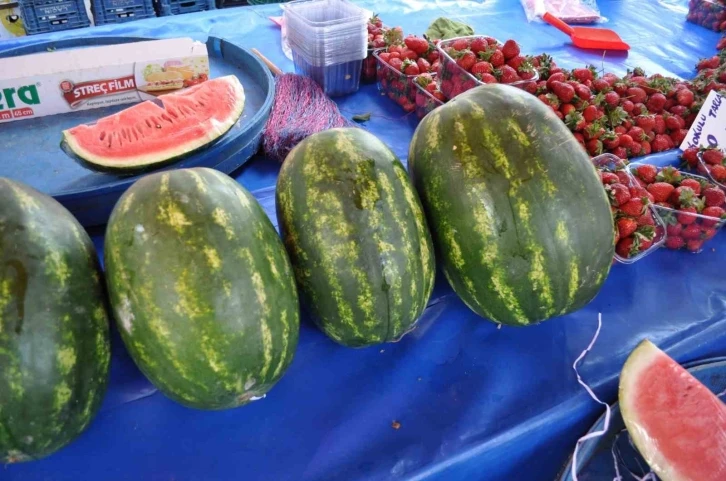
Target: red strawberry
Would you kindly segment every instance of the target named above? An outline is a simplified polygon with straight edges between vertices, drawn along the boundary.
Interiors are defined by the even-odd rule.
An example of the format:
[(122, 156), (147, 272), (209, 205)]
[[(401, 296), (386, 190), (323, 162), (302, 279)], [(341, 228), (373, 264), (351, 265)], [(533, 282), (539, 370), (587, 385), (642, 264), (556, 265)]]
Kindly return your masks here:
[(685, 226), (688, 225), (693, 224), (697, 219), (696, 215), (697, 211), (695, 207), (682, 207), (678, 209), (677, 219), (679, 223)]
[(431, 72), (431, 66), (429, 62), (425, 59), (423, 58), (419, 58), (416, 62), (420, 72)]
[(619, 180), (619, 182), (626, 186), (630, 185), (630, 178), (627, 173), (623, 170), (620, 170), (615, 172), (615, 173)]
[(552, 86), (552, 90), (555, 94), (561, 101), (566, 103), (571, 102), (575, 95), (574, 89), (571, 85), (561, 82), (554, 82)]
[(641, 151), (642, 155), (649, 155), (652, 151), (651, 143), (649, 141), (643, 140), (645, 141), (641, 141)]
[(564, 73), (559, 72), (557, 73), (551, 74), (546, 83), (547, 88), (551, 91), (553, 90), (553, 84), (556, 82), (564, 82), (566, 79), (566, 75), (565, 77)]
[(411, 50), (407, 48), (401, 52), (401, 58), (404, 59), (408, 59), (414, 61), (418, 59), (418, 54), (412, 50)]
[(703, 195), (706, 207), (721, 207), (726, 201), (726, 193), (722, 190), (716, 187), (710, 187), (703, 190)]
[(620, 137), (611, 133), (609, 133), (602, 137), (604, 147), (608, 150), (612, 150), (618, 147), (620, 142)]
[(504, 56), (501, 50), (494, 50), (490, 51), (490, 55), (480, 55), (480, 57), (483, 57), (486, 61), (489, 56), (488, 60), (492, 65), (494, 67), (501, 67), (505, 62)]
[(637, 103), (643, 103), (647, 101), (647, 96), (646, 91), (639, 87), (631, 87), (627, 88), (626, 95), (632, 102)]
[(504, 55), (504, 58), (508, 60), (520, 54), (520, 49), (518, 45), (515, 41), (510, 39), (505, 42), (501, 50)]
[(631, 196), (631, 198), (636, 199), (641, 199), (645, 202), (644, 198), (651, 202), (654, 202), (654, 199), (651, 193), (647, 191), (647, 189), (639, 185), (640, 186), (634, 186), (629, 188)]
[(629, 202), (631, 198), (631, 194), (627, 186), (619, 183), (610, 185), (611, 199), (611, 204), (615, 206), (621, 206)]
[(389, 65), (398, 71), (402, 71), (403, 67), (403, 61), (399, 58), (391, 58), (389, 62)]
[(603, 172), (602, 171), (601, 176), (602, 183), (606, 185), (611, 184), (619, 183), (620, 181), (618, 177), (618, 176), (611, 172)]
[(619, 136), (619, 146), (624, 147), (622, 148), (628, 149), (632, 146), (633, 142), (633, 138), (626, 134), (622, 134), (620, 135)]
[(612, 108), (614, 108), (618, 106), (620, 101), (620, 97), (616, 92), (612, 91), (610, 91), (605, 95), (604, 100), (606, 104)]
[(655, 93), (651, 95), (646, 104), (650, 112), (658, 113), (662, 112), (665, 106), (667, 98), (661, 93)]
[(669, 137), (664, 135), (655, 135), (655, 139), (651, 143), (651, 147), (653, 152), (660, 152), (665, 151), (670, 149)]
[(593, 72), (588, 68), (577, 68), (572, 71), (572, 75), (578, 82), (583, 83), (588, 80), (592, 81), (594, 78)]
[[(655, 182), (658, 171), (654, 165), (645, 164), (637, 167), (636, 172), (637, 176), (641, 179), (648, 184)], [(621, 137), (621, 145), (622, 143), (622, 135)]]
[(635, 219), (623, 217), (618, 219), (617, 224), (618, 231), (621, 238), (625, 238), (630, 236), (637, 230), (638, 224)]
[(703, 243), (703, 240), (697, 239), (692, 239), (687, 241), (686, 247), (690, 252), (697, 253), (701, 251)]
[(714, 180), (718, 182), (722, 182), (726, 181), (726, 166), (722, 165), (713, 165), (710, 169), (710, 174)]
[(500, 82), (506, 84), (510, 84), (521, 80), (515, 69), (508, 65), (505, 65), (499, 70), (500, 74)]
[(466, 49), (469, 48), (469, 42), (465, 39), (459, 39), (455, 41), (454, 41), (451, 46), (452, 46), (454, 50), (461, 51)]
[(683, 229), (682, 225), (676, 222), (676, 223), (672, 224), (668, 224), (666, 228), (666, 232), (668, 236), (679, 236)]
[(655, 124), (653, 130), (656, 134), (661, 134), (665, 133), (666, 129), (665, 121), (663, 117), (660, 115), (656, 115), (654, 118), (654, 122)]
[(604, 79), (595, 79), (592, 83), (592, 87), (596, 92), (600, 92), (609, 90), (611, 87), (609, 83)]
[(564, 116), (566, 116), (571, 113), (571, 112), (576, 110), (575, 106), (571, 104), (563, 104), (561, 105), (560, 110)]
[(694, 96), (693, 92), (687, 89), (680, 89), (676, 95), (677, 103), (682, 106), (689, 107), (693, 104), (694, 100)]
[(715, 69), (719, 67), (720, 63), (719, 56), (715, 55), (715, 56), (709, 58), (705, 58), (700, 60), (697, 65), (697, 70), (711, 69)]
[(470, 49), (477, 55), (481, 52), (488, 50), (489, 45), (485, 38), (481, 37), (476, 37), (478, 38), (473, 39), (471, 43)]
[(716, 149), (708, 149), (702, 152), (702, 156), (703, 160), (708, 164), (712, 164), (713, 165), (718, 164), (722, 164), (724, 159), (724, 154), (720, 151)]
[(710, 239), (715, 236), (715, 234), (719, 231), (715, 228), (705, 228), (702, 232), (702, 236), (704, 241)]
[(579, 85), (574, 86), (575, 91), (577, 96), (583, 100), (589, 101), (592, 97), (592, 93), (590, 89), (590, 88), (585, 85), (581, 84), (577, 84)]
[(699, 239), (701, 236), (701, 228), (696, 224), (690, 224), (683, 229), (680, 236), (687, 240), (694, 239)]
[(672, 185), (664, 182), (656, 182), (648, 185), (647, 189), (653, 196), (655, 202), (666, 202), (674, 190), (676, 188)]
[(422, 38), (410, 35), (404, 39), (406, 46), (417, 54), (420, 55), (424, 54), (428, 51), (429, 47), (428, 41)]
[(635, 121), (637, 126), (643, 129), (644, 132), (652, 131), (655, 125), (655, 120), (653, 116), (647, 115), (641, 115), (637, 117), (636, 116)]
[(681, 182), (680, 187), (687, 187), (691, 188), (696, 196), (700, 195), (701, 189), (701, 184), (696, 180), (692, 178), (686, 178)]
[(650, 211), (646, 211), (643, 215), (637, 218), (636, 221), (638, 226), (644, 226), (646, 225), (651, 226), (655, 226), (655, 221)]
[(593, 105), (589, 105), (583, 110), (582, 115), (586, 122), (591, 123), (596, 120), (598, 116), (598, 112), (597, 108)]
[(702, 215), (710, 217), (709, 219), (703, 219), (702, 223), (704, 227), (713, 227), (720, 223), (726, 213), (726, 212), (722, 207), (707, 207), (702, 211)]
[(627, 159), (628, 154), (626, 149), (620, 146), (616, 147), (618, 148), (613, 149), (611, 153), (616, 156), (622, 159)]
[(643, 140), (644, 138), (644, 132), (642, 128), (635, 126), (634, 126), (629, 129), (627, 133), (635, 142), (639, 142)]
[(645, 211), (645, 204), (642, 199), (632, 199), (620, 206), (620, 210), (625, 214), (632, 217), (640, 217)]
[(518, 55), (506, 61), (507, 65), (508, 65), (516, 70), (519, 70), (522, 65), (526, 62), (526, 58), (524, 56)]
[(647, 239), (641, 238), (639, 245), (639, 251), (641, 252), (645, 251), (651, 247), (653, 243), (653, 239)]
[(685, 241), (682, 237), (678, 236), (671, 236), (669, 235), (666, 240), (665, 244), (667, 248), (671, 249), (676, 250), (680, 249), (685, 246)]
[(689, 166), (694, 167), (697, 165), (698, 161), (697, 152), (698, 154), (698, 147), (690, 147), (684, 151), (681, 157)]
[(406, 60), (403, 64), (403, 73), (406, 75), (419, 75), (420, 71), (418, 66), (416, 63), (409, 60)]
[(629, 114), (633, 112), (635, 105), (632, 101), (628, 100), (624, 100), (621, 104), (622, 109)]
[(633, 256), (638, 253), (639, 243), (632, 237), (628, 237), (626, 238), (622, 238), (618, 243), (616, 247), (616, 252), (620, 257), (625, 258), (629, 258)]
[(475, 64), (477, 60), (476, 56), (470, 51), (466, 51), (460, 56), (459, 56), (456, 62), (460, 67), (469, 72)]
[(586, 149), (591, 156), (596, 156), (602, 154), (603, 150), (603, 146), (601, 141), (597, 139), (589, 139), (586, 144)]
[(493, 74), (487, 73), (483, 73), (485, 74), (481, 74), (481, 76), (480, 81), (486, 84), (498, 83), (496, 78)]
[(432, 64), (438, 60), (439, 60), (439, 53), (437, 50), (433, 50), (427, 54), (426, 59)]

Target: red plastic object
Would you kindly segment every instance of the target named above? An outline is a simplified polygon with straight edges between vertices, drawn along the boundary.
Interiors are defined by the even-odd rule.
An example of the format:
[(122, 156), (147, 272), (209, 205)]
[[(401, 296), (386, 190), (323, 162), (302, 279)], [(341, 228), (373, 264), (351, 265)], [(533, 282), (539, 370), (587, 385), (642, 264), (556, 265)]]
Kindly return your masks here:
[(629, 50), (630, 46), (626, 43), (613, 31), (608, 29), (581, 27), (572, 27), (550, 13), (543, 14), (543, 20), (570, 36), (573, 43), (576, 47), (586, 49), (617, 50)]

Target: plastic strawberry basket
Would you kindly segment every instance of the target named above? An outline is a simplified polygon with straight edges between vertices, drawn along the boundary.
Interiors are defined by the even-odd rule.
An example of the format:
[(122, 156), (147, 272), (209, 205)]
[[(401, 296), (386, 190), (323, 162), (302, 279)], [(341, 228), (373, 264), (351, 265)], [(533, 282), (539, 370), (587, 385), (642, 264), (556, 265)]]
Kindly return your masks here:
[(444, 105), (444, 102), (435, 97), (423, 87), (416, 82), (413, 82), (416, 90), (415, 101), (415, 110), (418, 118), (422, 119), (429, 113), (438, 107)]
[[(614, 252), (614, 257), (619, 263), (626, 264), (632, 264), (642, 259), (651, 254), (663, 246), (666, 240), (666, 225), (659, 215), (655, 205), (649, 203), (647, 207), (653, 216), (655, 223), (656, 233), (651, 246), (647, 249), (634, 256), (626, 258)], [(591, 159), (597, 170), (613, 172), (617, 170), (624, 170), (628, 175), (629, 183), (628, 187), (634, 187), (638, 186), (637, 181), (627, 167), (627, 161), (609, 153), (605, 153)]]
[(156, 13), (153, 4), (152, 0), (92, 0), (91, 7), (94, 19), (96, 25), (123, 23), (130, 21), (147, 18), (156, 17)]
[(157, 14), (161, 17), (166, 16), (197, 12), (216, 9), (215, 0), (155, 0), (155, 6)]
[[(440, 61), (438, 73), (441, 83), (441, 91), (448, 99), (452, 99), (456, 96), (468, 90), (486, 84), (480, 81), (476, 77), (459, 66), (456, 62), (444, 49), (450, 46), (456, 41), (462, 39), (469, 40), (486, 37), (483, 35), (474, 35), (470, 36), (458, 37), (441, 41), (436, 47), (439, 53)], [(508, 84), (523, 89), (530, 83), (536, 83), (539, 79), (539, 73), (535, 68), (534, 76), (530, 79), (515, 82)], [(497, 40), (497, 43), (501, 46), (501, 42)]]
[(78, 28), (89, 27), (90, 23), (83, 0), (20, 0), (19, 4), (25, 30), (28, 35), (32, 35)]
[(378, 54), (385, 50), (383, 49), (372, 52), (377, 62), (377, 71), (378, 89), (408, 112), (412, 112), (415, 110), (416, 94), (416, 86), (414, 80), (419, 75), (406, 75), (402, 72), (398, 71), (382, 60)]
[[(669, 225), (682, 224), (684, 220), (690, 224), (698, 226), (702, 231), (702, 235), (699, 239), (703, 240), (702, 249), (706, 242), (713, 238), (726, 223), (726, 219), (722, 219), (701, 214), (683, 212), (676, 209), (654, 204), (653, 207), (660, 221), (666, 228), (665, 241), (670, 235), (667, 229)], [(680, 171), (682, 179), (693, 179), (702, 184), (714, 184), (711, 180), (701, 176)], [(633, 173), (642, 163), (633, 163), (628, 166), (628, 172), (634, 183), (638, 184)], [(711, 237), (706, 237), (706, 229), (713, 229)], [(700, 250), (694, 252), (699, 252)]]
[(689, 0), (689, 11), (687, 17), (688, 21), (702, 26), (715, 31), (721, 31), (725, 30), (722, 26), (726, 24), (726, 5), (714, 0)]
[(703, 159), (702, 152), (698, 152), (697, 156), (698, 160), (697, 169), (699, 173), (709, 178), (709, 180), (715, 184), (723, 190), (726, 191), (726, 183), (718, 181), (714, 178), (708, 165)]

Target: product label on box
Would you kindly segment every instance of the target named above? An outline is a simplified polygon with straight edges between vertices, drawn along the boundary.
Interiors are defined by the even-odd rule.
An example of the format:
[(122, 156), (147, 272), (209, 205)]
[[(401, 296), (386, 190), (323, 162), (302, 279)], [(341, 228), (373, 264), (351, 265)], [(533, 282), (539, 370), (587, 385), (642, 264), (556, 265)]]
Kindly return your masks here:
[[(24, 77), (12, 78), (12, 70), (5, 72), (6, 79), (0, 78), (0, 123), (21, 119), (143, 101), (200, 83), (208, 79), (209, 65), (206, 48), (200, 48), (199, 54), (177, 57), (158, 58), (139, 61), (133, 59), (112, 61), (104, 65), (89, 65), (88, 57), (77, 56), (61, 62), (60, 66), (30, 77), (28, 60), (18, 57), (18, 65), (25, 69)], [(72, 68), (80, 62), (86, 62), (79, 68)], [(51, 56), (48, 61), (60, 62)], [(4, 59), (6, 63), (12, 60)]]
[(711, 91), (705, 101), (680, 147), (683, 151), (690, 147), (718, 147), (723, 148), (726, 144), (726, 98), (718, 94), (714, 91)]

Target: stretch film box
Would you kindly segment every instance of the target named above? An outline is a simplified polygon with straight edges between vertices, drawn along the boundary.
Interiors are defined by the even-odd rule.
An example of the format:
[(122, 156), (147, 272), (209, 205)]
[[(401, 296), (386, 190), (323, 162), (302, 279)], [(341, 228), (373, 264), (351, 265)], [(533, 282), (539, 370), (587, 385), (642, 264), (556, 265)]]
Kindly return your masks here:
[(0, 123), (82, 110), (143, 101), (205, 81), (209, 75), (209, 61), (206, 45), (188, 38), (146, 41), (124, 44), (64, 50), (0, 59)]

